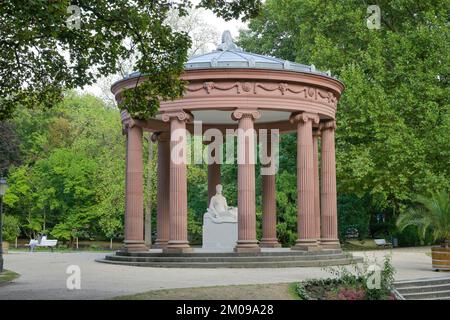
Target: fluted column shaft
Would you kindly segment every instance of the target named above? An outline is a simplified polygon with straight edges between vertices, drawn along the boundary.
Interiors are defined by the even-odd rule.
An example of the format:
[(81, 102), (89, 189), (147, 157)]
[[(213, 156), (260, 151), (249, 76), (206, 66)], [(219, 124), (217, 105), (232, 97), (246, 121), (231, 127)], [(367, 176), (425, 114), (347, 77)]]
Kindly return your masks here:
[(143, 131), (141, 127), (136, 126), (131, 118), (127, 118), (124, 122), (124, 133), (126, 133), (126, 184), (125, 213), (125, 235), (123, 251), (129, 252), (146, 251), (149, 249), (145, 246), (144, 237), (144, 211), (143, 160), (142, 141), (143, 135)]
[(336, 126), (335, 121), (329, 121), (322, 124), (321, 129), (322, 134), (321, 143), (321, 209), (322, 213), (321, 220), (321, 246), (328, 248), (339, 248), (340, 246), (337, 234), (338, 230), (337, 225), (337, 210), (336, 187), (336, 173), (335, 150), (335, 139), (334, 135)]
[(255, 141), (253, 132), (254, 126), (254, 119), (259, 117), (260, 113), (256, 110), (244, 110), (238, 109), (233, 112), (233, 118), (239, 121), (238, 124), (238, 240), (235, 249), (236, 252), (259, 252), (260, 250), (256, 236), (256, 232), (255, 183), (255, 162), (251, 160), (254, 155), (254, 151)]
[(158, 168), (157, 177), (157, 237), (153, 246), (155, 248), (163, 248), (167, 246), (169, 238), (169, 224), (170, 218), (169, 214), (170, 210), (170, 142), (170, 136), (168, 132), (162, 132), (153, 136), (153, 140), (158, 141), (158, 155), (157, 164)]
[(302, 113), (291, 116), (291, 121), (297, 121), (297, 197), (298, 201), (297, 222), (297, 226), (298, 238), (295, 245), (292, 249), (301, 250), (317, 250), (318, 246), (316, 235), (315, 224), (314, 187), (313, 143), (312, 132), (312, 127), (313, 121), (318, 123), (319, 119), (318, 114)]
[(169, 240), (167, 245), (163, 250), (166, 252), (174, 252), (179, 253), (191, 251), (188, 240), (187, 227), (187, 171), (186, 167), (187, 161), (187, 144), (186, 121), (189, 121), (191, 116), (181, 110), (180, 112), (171, 114), (162, 114), (163, 121), (170, 121), (170, 131), (171, 135), (170, 142), (170, 176), (169, 209)]
[(320, 197), (320, 191), (319, 168), (319, 155), (318, 157), (319, 144), (320, 130), (316, 129), (313, 133), (313, 158), (314, 180), (314, 198), (315, 220), (315, 238), (320, 240), (321, 236), (321, 220)]
[[(262, 175), (262, 204), (263, 210), (262, 233), (262, 238), (260, 243), (260, 247), (280, 247), (277, 237), (276, 232), (276, 221), (277, 223), (276, 214), (276, 179), (275, 174), (266, 175)], [(270, 166), (276, 161), (272, 158), (274, 157), (273, 151), (271, 148), (271, 134), (268, 130), (266, 145), (267, 143), (267, 155), (270, 159), (270, 163), (266, 166)]]

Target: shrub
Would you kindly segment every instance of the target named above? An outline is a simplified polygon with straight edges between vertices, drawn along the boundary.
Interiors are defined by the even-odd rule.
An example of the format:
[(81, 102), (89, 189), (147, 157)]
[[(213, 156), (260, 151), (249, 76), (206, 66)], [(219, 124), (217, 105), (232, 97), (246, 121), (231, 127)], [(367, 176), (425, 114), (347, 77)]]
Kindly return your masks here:
[(382, 266), (376, 261), (369, 261), (367, 258), (362, 265), (353, 265), (353, 270), (345, 267), (333, 267), (324, 269), (333, 274), (334, 278), (308, 280), (297, 284), (296, 292), (301, 299), (306, 300), (318, 299), (337, 300), (382, 300), (393, 299), (392, 290), (395, 270), (392, 265), (390, 256), (385, 256)]
[(19, 220), (17, 217), (8, 215), (4, 215), (3, 220), (3, 239), (4, 241), (13, 242), (20, 234), (20, 225)]

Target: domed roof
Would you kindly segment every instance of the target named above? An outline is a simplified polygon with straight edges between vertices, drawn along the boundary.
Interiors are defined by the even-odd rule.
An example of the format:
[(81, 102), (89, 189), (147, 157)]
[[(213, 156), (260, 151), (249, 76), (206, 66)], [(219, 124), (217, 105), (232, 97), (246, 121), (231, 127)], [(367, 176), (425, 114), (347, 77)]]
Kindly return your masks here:
[[(259, 69), (283, 70), (296, 72), (316, 74), (332, 78), (330, 71), (325, 72), (317, 70), (314, 65), (305, 65), (269, 56), (252, 53), (244, 51), (234, 43), (230, 33), (227, 29), (222, 35), (222, 41), (215, 50), (209, 53), (193, 56), (185, 64), (185, 70), (210, 69), (238, 68)], [(137, 77), (141, 74), (138, 70), (126, 75), (124, 79)]]
[(244, 51), (234, 43), (229, 31), (225, 31), (222, 36), (222, 43), (216, 47), (217, 49), (209, 53), (194, 56), (189, 59), (185, 65), (185, 70), (206, 69), (229, 68), (269, 69), (313, 73), (331, 77), (330, 72), (324, 72), (316, 70), (314, 65), (305, 65), (276, 58), (269, 56), (261, 55)]

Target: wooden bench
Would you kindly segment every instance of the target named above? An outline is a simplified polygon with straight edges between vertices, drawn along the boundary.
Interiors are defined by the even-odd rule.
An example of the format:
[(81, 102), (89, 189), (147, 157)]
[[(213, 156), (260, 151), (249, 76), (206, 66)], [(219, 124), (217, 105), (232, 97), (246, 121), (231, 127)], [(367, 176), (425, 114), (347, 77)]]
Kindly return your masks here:
[(28, 245), (31, 249), (33, 252), (34, 247), (45, 247), (50, 248), (53, 253), (54, 246), (55, 248), (58, 240), (49, 240), (45, 237), (47, 236), (43, 236), (40, 242), (37, 240), (31, 239)]
[(388, 248), (392, 248), (392, 244), (388, 242), (384, 239), (374, 239), (374, 241), (378, 248), (379, 247)]

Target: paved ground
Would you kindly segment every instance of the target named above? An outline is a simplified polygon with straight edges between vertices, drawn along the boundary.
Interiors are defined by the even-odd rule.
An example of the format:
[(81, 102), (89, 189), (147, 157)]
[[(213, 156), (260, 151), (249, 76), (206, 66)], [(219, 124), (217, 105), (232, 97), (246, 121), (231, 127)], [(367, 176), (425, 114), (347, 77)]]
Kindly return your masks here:
[[(0, 299), (108, 299), (116, 296), (134, 294), (152, 290), (178, 288), (198, 287), (222, 285), (280, 283), (292, 282), (304, 279), (322, 277), (328, 277), (329, 273), (319, 268), (242, 269), (195, 269), (151, 268), (133, 267), (102, 264), (93, 260), (102, 257), (106, 253), (93, 253), (89, 252), (73, 253), (43, 253), (11, 253), (5, 256), (5, 268), (18, 272), (22, 275), (12, 283), (0, 287)], [(418, 248), (396, 249), (392, 251), (394, 266), (397, 270), (396, 280), (444, 276), (443, 272), (431, 272), (431, 258), (425, 254), (430, 248)], [(66, 286), (67, 277), (66, 270), (69, 265), (78, 265), (81, 270), (81, 290), (68, 290)], [(389, 250), (366, 252), (355, 252), (355, 255), (381, 259)]]

